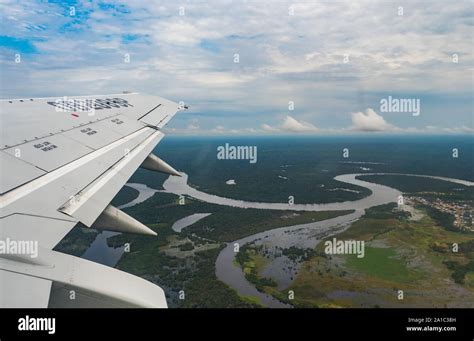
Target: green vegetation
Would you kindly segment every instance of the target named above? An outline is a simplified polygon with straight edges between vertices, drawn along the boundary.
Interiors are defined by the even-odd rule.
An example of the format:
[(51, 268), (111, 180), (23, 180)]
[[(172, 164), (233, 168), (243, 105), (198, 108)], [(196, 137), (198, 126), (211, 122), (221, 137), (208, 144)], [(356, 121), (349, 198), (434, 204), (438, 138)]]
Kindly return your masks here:
[(252, 234), (279, 227), (301, 224), (328, 219), (352, 213), (353, 210), (320, 212), (304, 212), (250, 209), (244, 209), (211, 204), (187, 198), (184, 205), (179, 205), (177, 195), (165, 193), (156, 193), (152, 198), (138, 205), (125, 209), (127, 213), (146, 224), (154, 224), (161, 222), (172, 223), (179, 219), (198, 212), (207, 212), (212, 214), (184, 229), (181, 233), (188, 236), (193, 235), (220, 242), (230, 242)]
[(458, 262), (449, 260), (444, 262), (448, 268), (452, 271), (452, 277), (456, 283), (463, 284), (465, 283), (465, 277), (469, 272), (474, 273), (474, 260), (468, 261), (470, 262), (466, 264), (462, 264)]
[[(284, 255), (303, 263), (295, 281), (290, 287), (280, 291), (272, 279), (262, 278), (260, 271), (269, 260), (249, 249), (239, 253), (239, 265), (243, 266), (248, 279), (261, 290), (298, 307), (423, 306), (465, 305), (473, 302), (474, 274), (472, 270), (474, 234), (450, 230), (449, 219), (423, 208), (426, 216), (419, 221), (409, 221), (407, 213), (393, 210), (394, 204), (369, 209), (364, 217), (336, 238), (365, 240), (367, 257), (361, 260), (351, 256), (328, 256), (322, 252), (321, 244), (314, 250), (291, 248), (281, 250)], [(363, 172), (361, 165), (373, 172), (395, 172), (439, 175), (472, 180), (472, 141), (464, 139), (423, 138), (421, 143), (406, 137), (403, 141), (380, 138), (374, 139), (362, 137), (356, 140), (349, 138), (301, 138), (223, 139), (164, 139), (155, 152), (177, 168), (188, 172), (192, 186), (206, 192), (249, 201), (286, 202), (289, 195), (294, 195), (297, 203), (321, 203), (361, 199), (370, 194), (369, 190), (335, 181), (334, 175)], [(225, 242), (277, 227), (301, 224), (330, 218), (351, 212), (302, 212), (243, 209), (214, 205), (188, 199), (185, 205), (179, 205), (176, 195), (159, 193), (152, 198), (125, 211), (157, 232), (158, 237), (123, 235), (112, 238), (109, 242), (114, 245), (131, 242), (131, 252), (124, 255), (118, 265), (120, 269), (139, 275), (164, 287), (170, 307), (259, 307), (258, 299), (241, 296), (215, 278), (215, 261)], [(389, 176), (360, 178), (395, 187), (406, 193), (457, 200), (472, 200), (473, 188), (431, 179)], [(216, 147), (226, 142), (237, 145), (258, 145), (258, 162), (252, 165), (246, 161), (222, 161), (216, 159)], [(56, 248), (80, 255), (94, 239), (97, 232), (75, 228)], [(139, 168), (130, 181), (143, 183), (160, 190), (167, 176)], [(213, 214), (176, 234), (171, 229), (172, 222), (198, 212), (208, 212)], [(135, 190), (125, 186), (112, 203), (118, 206), (138, 196)], [(443, 156), (449, 155), (454, 144), (463, 152), (458, 159)], [(406, 293), (404, 302), (396, 301), (395, 289), (403, 289)], [(341, 157), (341, 149), (351, 146), (350, 161)], [(295, 290), (295, 301), (287, 301), (288, 289)], [(452, 243), (459, 243), (459, 254), (452, 253)], [(237, 185), (231, 186), (224, 184), (228, 179), (235, 179)], [(178, 298), (179, 290), (185, 290), (185, 301)], [(336, 188), (352, 189), (360, 193), (341, 191)], [(368, 165), (357, 162), (371, 161)]]
[(430, 217), (432, 219), (437, 223), (437, 225), (444, 227), (447, 230), (456, 232), (460, 230), (454, 226), (454, 220), (455, 220), (453, 215), (445, 212), (442, 212), (432, 207), (424, 206), (422, 206), (423, 208)]
[[(250, 234), (277, 227), (304, 223), (331, 218), (343, 214), (348, 214), (353, 211), (321, 212), (308, 212), (253, 210), (234, 208), (210, 204), (186, 198), (186, 205), (179, 205), (176, 194), (156, 193), (152, 198), (138, 205), (125, 209), (128, 214), (145, 223), (157, 233), (158, 237), (138, 236), (124, 234), (109, 238), (108, 243), (116, 246), (127, 242), (131, 244), (131, 252), (123, 255), (117, 266), (120, 269), (153, 281), (159, 285), (169, 289), (169, 305), (179, 307), (254, 307), (255, 301), (240, 297), (234, 291), (215, 278), (215, 263), (223, 241), (231, 241)], [(186, 228), (179, 234), (172, 231), (171, 226), (177, 220), (197, 212), (208, 212), (213, 214)], [(269, 279), (261, 279), (255, 274), (249, 273), (249, 278), (260, 288), (277, 285)], [(186, 300), (180, 300), (177, 293), (184, 289)]]
[[(154, 189), (161, 190), (163, 189), (162, 185), (164, 181), (168, 178), (168, 175), (144, 169), (145, 168), (138, 168), (136, 172), (132, 176), (128, 182), (135, 183), (140, 183), (145, 184), (149, 187)], [(179, 153), (178, 153), (172, 158), (168, 158), (167, 161), (174, 165), (173, 160)]]
[(180, 205), (178, 201), (178, 196), (166, 193), (155, 193), (154, 196), (142, 203), (124, 209), (125, 212), (146, 224), (155, 224), (159, 222), (173, 223), (174, 221), (197, 212), (205, 207), (198, 204), (194, 205), (187, 205), (192, 202), (186, 198), (184, 205)]
[(315, 251), (313, 249), (305, 248), (307, 249), (298, 248), (294, 246), (282, 250), (282, 254), (286, 256), (293, 261), (304, 261), (315, 255)]
[(240, 264), (242, 266), (252, 261), (250, 254), (248, 251), (250, 251), (250, 249), (248, 245), (244, 245), (238, 250), (240, 251), (236, 254), (235, 259), (239, 265)]
[(138, 197), (139, 193), (139, 191), (133, 188), (128, 186), (124, 186), (114, 198), (111, 202), (111, 205), (116, 206), (120, 206), (127, 203), (132, 201)]
[(226, 308), (248, 308), (257, 307), (256, 302), (242, 298), (232, 289), (218, 280), (215, 275), (215, 261), (222, 248), (219, 248), (197, 253), (196, 254), (198, 258), (196, 270), (185, 284), (184, 289), (186, 293), (186, 298), (180, 306), (187, 308), (211, 308), (215, 307)]
[[(159, 144), (155, 152), (177, 169), (186, 171), (189, 175), (190, 183), (201, 190), (210, 193), (243, 200), (267, 202), (286, 202), (289, 195), (294, 195), (297, 203), (314, 203), (333, 202), (359, 199), (370, 194), (368, 190), (361, 187), (348, 185), (334, 180), (334, 175), (365, 172), (360, 167), (370, 168), (369, 172), (426, 174), (472, 180), (473, 148), (473, 139), (465, 136), (433, 137), (383, 137), (379, 136), (369, 137), (300, 137), (257, 138), (251, 137), (204, 137), (173, 138), (169, 136)], [(246, 160), (220, 160), (216, 159), (217, 147), (226, 143), (237, 145), (249, 145), (258, 147), (258, 162), (252, 165)], [(151, 187), (159, 189), (167, 177), (141, 169), (134, 174), (131, 181), (145, 183)], [(360, 193), (327, 190), (341, 187), (360, 191)], [(349, 159), (342, 158), (342, 149), (351, 146)], [(453, 145), (457, 147), (461, 153), (457, 159), (451, 157)], [(234, 179), (238, 185), (232, 186), (224, 184), (228, 179)], [(428, 192), (437, 189), (425, 187)], [(353, 162), (372, 162), (367, 164)], [(288, 178), (282, 180), (279, 175)]]
[(363, 258), (359, 258), (355, 255), (346, 255), (346, 265), (351, 268), (357, 271), (363, 272), (369, 275), (374, 276), (391, 281), (400, 282), (412, 280), (410, 272), (406, 265), (406, 260), (398, 255), (394, 249), (388, 248), (379, 248), (369, 247), (365, 246), (365, 255)]
[(355, 178), (362, 180), (388, 186), (399, 190), (404, 193), (412, 194), (416, 193), (426, 198), (434, 199), (438, 198), (450, 200), (474, 200), (474, 188), (451, 182), (430, 178), (396, 175), (362, 175)]
[(393, 203), (372, 207), (365, 212), (364, 217), (366, 219), (406, 219), (410, 217), (410, 213), (403, 211), (399, 210), (395, 210), (398, 204)]
[(86, 251), (95, 239), (99, 233), (97, 230), (86, 228), (81, 227), (78, 225), (71, 230), (55, 247), (54, 250), (60, 252), (71, 255), (79, 257)]
[[(241, 267), (247, 280), (255, 286), (257, 290), (274, 296), (282, 302), (290, 303), (287, 298), (277, 290), (278, 283), (271, 278), (263, 277), (260, 274), (268, 262), (267, 257), (270, 256), (264, 249), (262, 245), (248, 244), (241, 247), (235, 258), (237, 265)], [(315, 253), (314, 249), (305, 248), (307, 249), (298, 248), (293, 246), (289, 248), (280, 249), (282, 254), (286, 256), (295, 262), (302, 262), (312, 257)]]
[(295, 225), (324, 220), (352, 213), (352, 210), (339, 211), (309, 212), (280, 211), (274, 210), (242, 209), (222, 206), (216, 213), (201, 220), (184, 230), (188, 233), (195, 233), (202, 237), (220, 241), (230, 242), (241, 238), (250, 235), (270, 229), (286, 226)]
[[(280, 291), (274, 286), (260, 286), (262, 291), (297, 307), (423, 307), (468, 306), (474, 301), (474, 233), (462, 233), (449, 230), (440, 225), (441, 220), (435, 220), (424, 211), (424, 217), (419, 221), (409, 221), (405, 212), (398, 211), (395, 204), (389, 204), (368, 209), (363, 217), (352, 224), (350, 228), (335, 236), (339, 240), (352, 240), (365, 241), (365, 257), (359, 258), (355, 255), (325, 255), (324, 250), (324, 239), (302, 264), (294, 281), (289, 287)], [(252, 250), (248, 250), (240, 256), (239, 263), (244, 269), (255, 266), (248, 279), (255, 283), (262, 279), (258, 276), (260, 267), (258, 260), (259, 254)], [(282, 251), (293, 258), (305, 251), (290, 248)], [(396, 292), (401, 289), (405, 294), (405, 300), (399, 301), (396, 297)], [(286, 297), (288, 290), (295, 291), (295, 299), (289, 302)], [(459, 253), (452, 252), (451, 247), (454, 242), (459, 243)], [(468, 291), (460, 291), (455, 285), (462, 285)], [(418, 289), (423, 287), (423, 294)], [(452, 277), (454, 281), (446, 281)]]
[(265, 259), (257, 253), (261, 247), (253, 245), (243, 245), (240, 249), (236, 256), (236, 261), (242, 268), (244, 272), (246, 279), (255, 286), (258, 291), (265, 292), (265, 287), (276, 287), (277, 283), (273, 279), (259, 276), (259, 269), (263, 267)]
[(474, 257), (474, 240), (469, 240), (471, 241), (464, 242), (459, 244), (459, 253), (467, 254), (467, 255), (469, 254)]
[[(368, 209), (362, 219), (352, 224), (350, 228), (337, 236), (338, 239), (352, 239), (369, 241), (385, 234), (398, 227), (402, 221), (405, 221), (405, 213), (397, 210), (394, 210), (397, 204), (392, 203), (384, 205), (378, 206)], [(316, 251), (324, 252), (324, 248), (323, 247), (324, 243), (320, 243)]]
[(189, 242), (179, 245), (179, 250), (182, 251), (189, 251), (194, 250), (194, 246), (193, 243)]
[[(197, 252), (192, 257), (182, 258), (168, 256), (164, 250), (170, 243), (171, 236), (175, 235), (168, 224), (158, 224), (149, 226), (158, 233), (157, 237), (122, 235), (112, 238), (118, 241), (131, 243), (131, 252), (124, 255), (116, 267), (122, 270), (143, 277), (169, 290), (166, 290), (168, 303), (170, 307), (251, 307), (251, 303), (241, 299), (234, 291), (219, 281), (215, 276), (214, 264), (218, 254), (223, 246), (218, 248), (205, 251)], [(185, 299), (180, 301), (178, 292), (183, 290), (185, 294)], [(194, 248), (193, 243), (184, 243), (183, 248)]]
[[(474, 239), (465, 242), (459, 243), (457, 253), (460, 255), (454, 260), (446, 260), (444, 263), (452, 272), (451, 276), (456, 283), (463, 284), (467, 283), (474, 287), (474, 282), (472, 282), (470, 278), (474, 276)], [(432, 249), (436, 252), (443, 253), (449, 253), (454, 246), (443, 243), (436, 243), (432, 245)], [(468, 279), (466, 282), (466, 276)]]

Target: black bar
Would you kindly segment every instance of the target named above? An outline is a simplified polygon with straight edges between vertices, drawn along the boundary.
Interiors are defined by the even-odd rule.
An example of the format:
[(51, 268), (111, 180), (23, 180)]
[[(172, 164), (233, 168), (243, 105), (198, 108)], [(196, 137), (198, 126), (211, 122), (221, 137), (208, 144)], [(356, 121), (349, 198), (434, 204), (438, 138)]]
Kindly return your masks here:
[[(384, 340), (428, 339), (433, 340), (474, 340), (474, 309), (222, 309), (169, 309), (165, 310), (135, 309), (4, 309), (0, 311), (0, 341), (22, 338), (45, 339), (60, 339), (79, 338), (96, 339), (102, 335), (108, 340), (115, 338), (123, 339), (124, 335), (132, 335), (132, 340), (144, 339), (147, 334), (152, 339), (182, 339), (185, 335), (196, 339), (207, 338), (206, 334), (222, 339), (233, 336), (243, 339), (256, 340), (257, 336), (266, 340), (270, 337), (287, 338), (297, 340), (297, 335), (309, 340), (355, 340), (373, 338)], [(55, 327), (54, 334), (50, 334), (46, 331), (18, 331), (19, 319), (27, 317), (32, 318), (55, 318)], [(427, 330), (434, 327), (453, 328), (457, 330)], [(408, 330), (407, 328), (419, 327), (423, 330)]]

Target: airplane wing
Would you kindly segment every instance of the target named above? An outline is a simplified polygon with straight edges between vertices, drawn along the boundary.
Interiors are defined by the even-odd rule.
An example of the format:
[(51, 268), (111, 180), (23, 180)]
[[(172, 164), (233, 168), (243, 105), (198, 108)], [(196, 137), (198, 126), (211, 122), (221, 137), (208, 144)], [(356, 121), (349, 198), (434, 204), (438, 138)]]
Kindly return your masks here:
[(167, 307), (165, 296), (161, 288), (140, 278), (112, 268), (52, 250), (60, 240), (77, 224), (96, 229), (155, 235), (154, 231), (111, 205), (110, 202), (139, 166), (174, 175), (180, 174), (151, 152), (164, 136), (161, 130), (181, 107), (176, 103), (159, 97), (129, 93), (116, 95), (58, 98), (31, 98), (0, 101), (0, 307)]

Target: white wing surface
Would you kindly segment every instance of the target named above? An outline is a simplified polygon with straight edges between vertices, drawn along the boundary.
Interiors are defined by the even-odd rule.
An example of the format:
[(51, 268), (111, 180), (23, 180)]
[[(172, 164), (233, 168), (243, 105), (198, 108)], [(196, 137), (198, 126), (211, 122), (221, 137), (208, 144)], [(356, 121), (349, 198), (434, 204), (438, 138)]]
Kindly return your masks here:
[(155, 96), (147, 96), (134, 93), (102, 96), (0, 100), (0, 307), (167, 307), (165, 296), (161, 288), (136, 276), (73, 256), (51, 250), (78, 222), (90, 228), (154, 235), (154, 231), (109, 204), (113, 198), (139, 166), (175, 175), (180, 174), (151, 152), (164, 136), (161, 129), (181, 107), (177, 103)]

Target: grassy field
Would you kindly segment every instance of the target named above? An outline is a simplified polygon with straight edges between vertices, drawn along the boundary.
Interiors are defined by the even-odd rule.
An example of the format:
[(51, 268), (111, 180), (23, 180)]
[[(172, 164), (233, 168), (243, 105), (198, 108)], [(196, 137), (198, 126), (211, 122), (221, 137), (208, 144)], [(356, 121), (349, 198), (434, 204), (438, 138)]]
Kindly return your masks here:
[(375, 276), (385, 280), (398, 282), (409, 281), (413, 280), (415, 276), (412, 275), (407, 267), (407, 260), (403, 257), (399, 256), (393, 248), (385, 248), (365, 247), (365, 255), (363, 258), (359, 258), (355, 255), (345, 255), (345, 263), (348, 269), (363, 273), (369, 276)]
[[(279, 291), (273, 286), (264, 286), (261, 290), (297, 307), (474, 307), (474, 269), (471, 268), (474, 260), (474, 233), (462, 233), (448, 230), (442, 226), (425, 211), (425, 216), (419, 221), (410, 221), (405, 213), (394, 209), (394, 204), (370, 208), (365, 216), (356, 222), (347, 230), (336, 236), (338, 240), (357, 240), (365, 242), (365, 257), (359, 258), (355, 255), (328, 255), (324, 253), (324, 241), (317, 246), (313, 255), (303, 263), (295, 280), (288, 288)], [(251, 253), (247, 253), (250, 259), (242, 265), (255, 264), (254, 274), (261, 272)], [(288, 290), (293, 290), (295, 294), (294, 300), (288, 301), (287, 296)], [(453, 243), (459, 243), (459, 252), (452, 252), (451, 247)], [(399, 290), (403, 290), (403, 300), (398, 299)]]

